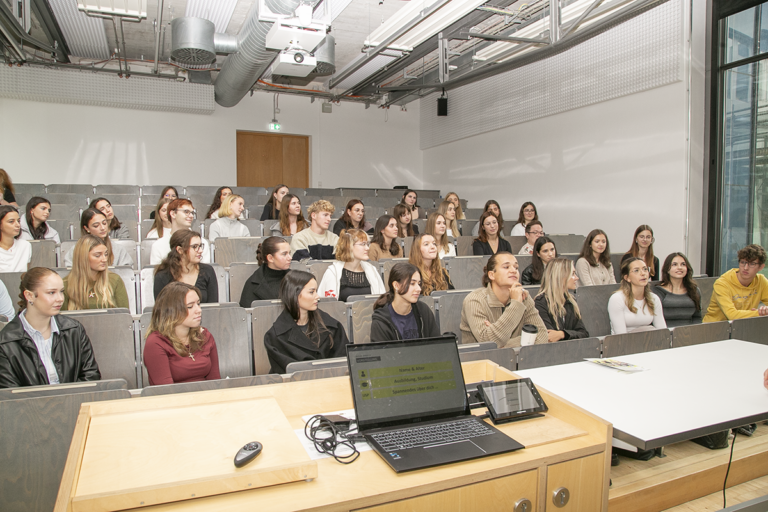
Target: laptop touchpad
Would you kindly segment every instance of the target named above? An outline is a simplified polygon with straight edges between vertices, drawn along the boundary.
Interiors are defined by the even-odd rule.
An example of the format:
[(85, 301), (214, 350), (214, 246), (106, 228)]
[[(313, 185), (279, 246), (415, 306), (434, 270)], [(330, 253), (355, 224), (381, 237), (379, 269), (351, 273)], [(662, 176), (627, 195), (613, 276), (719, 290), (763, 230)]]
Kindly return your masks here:
[(445, 459), (448, 460), (459, 460), (479, 457), (487, 454), (470, 440), (466, 440), (448, 444), (442, 444), (434, 446), (429, 446), (423, 447), (431, 456), (439, 460)]

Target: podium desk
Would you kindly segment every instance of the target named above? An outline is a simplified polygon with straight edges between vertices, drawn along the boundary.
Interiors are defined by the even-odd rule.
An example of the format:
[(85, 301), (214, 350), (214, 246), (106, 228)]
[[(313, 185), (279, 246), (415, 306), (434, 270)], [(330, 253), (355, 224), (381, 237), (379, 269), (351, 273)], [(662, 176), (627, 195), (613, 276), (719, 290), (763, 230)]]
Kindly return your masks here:
[[(226, 467), (222, 478), (234, 482), (230, 491), (147, 506), (140, 506), (141, 493), (157, 496), (157, 489), (140, 489), (123, 500), (123, 509), (148, 511), (280, 511), (301, 510), (326, 511), (361, 510), (382, 512), (411, 510), (428, 511), (464, 510), (536, 512), (552, 511), (583, 512), (607, 511), (612, 427), (608, 422), (538, 387), (549, 408), (545, 416), (499, 426), (501, 430), (527, 447), (515, 452), (396, 475), (374, 451), (364, 451), (353, 464), (343, 465), (330, 458), (316, 460), (316, 478), (239, 491), (241, 471), (255, 468), (281, 450), (285, 450), (287, 460), (297, 454), (289, 449), (288, 435), (284, 447), (265, 444), (263, 453), (245, 468)], [(208, 437), (215, 446), (226, 445), (230, 428), (226, 426), (215, 432), (201, 432), (192, 425), (179, 425), (175, 417), (202, 408), (220, 406), (233, 410), (269, 401), (278, 405), (287, 422), (280, 434), (303, 428), (302, 416), (353, 408), (349, 377), (336, 378), (192, 393), (137, 398), (129, 400), (84, 404), (81, 409), (56, 502), (56, 511), (109, 510), (78, 499), (86, 487), (94, 495), (98, 493), (99, 476), (90, 465), (100, 463), (89, 444), (109, 433), (105, 428), (140, 429), (142, 421), (167, 421), (168, 428), (157, 434), (178, 439), (179, 449), (193, 450)], [(465, 382), (514, 380), (516, 375), (490, 361), (475, 361), (462, 364)], [(191, 468), (149, 459), (125, 468), (125, 476), (119, 483), (146, 474), (156, 464), (172, 467), (182, 478)], [(237, 438), (216, 457), (231, 459), (243, 443)], [(204, 488), (211, 480), (200, 479), (183, 484)], [(253, 440), (259, 440), (259, 425), (253, 425)], [(116, 482), (106, 478), (104, 495)], [(109, 498), (122, 499), (119, 491), (111, 491)], [(233, 431), (242, 427), (233, 421), (228, 423)], [(485, 409), (475, 409), (473, 414), (483, 414)], [(176, 492), (171, 488), (161, 500)]]

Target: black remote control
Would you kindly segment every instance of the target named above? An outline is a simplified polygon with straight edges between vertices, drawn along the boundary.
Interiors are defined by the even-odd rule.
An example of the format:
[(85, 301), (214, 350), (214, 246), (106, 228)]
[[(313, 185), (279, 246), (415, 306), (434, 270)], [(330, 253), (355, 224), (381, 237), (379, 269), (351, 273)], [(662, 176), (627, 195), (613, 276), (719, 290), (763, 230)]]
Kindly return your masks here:
[(261, 443), (257, 442), (250, 442), (241, 448), (237, 453), (234, 459), (235, 466), (239, 468), (242, 467), (248, 463), (261, 453), (263, 447)]

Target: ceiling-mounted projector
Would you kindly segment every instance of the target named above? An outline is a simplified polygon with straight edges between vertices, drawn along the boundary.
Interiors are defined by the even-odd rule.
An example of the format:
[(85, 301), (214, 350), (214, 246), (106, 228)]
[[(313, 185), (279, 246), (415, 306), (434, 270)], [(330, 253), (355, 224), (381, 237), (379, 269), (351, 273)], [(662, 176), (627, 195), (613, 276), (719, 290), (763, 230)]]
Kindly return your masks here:
[(317, 59), (307, 53), (299, 51), (286, 51), (279, 54), (273, 63), (271, 70), (272, 75), (279, 75), (301, 77), (306, 77), (314, 70), (317, 65)]

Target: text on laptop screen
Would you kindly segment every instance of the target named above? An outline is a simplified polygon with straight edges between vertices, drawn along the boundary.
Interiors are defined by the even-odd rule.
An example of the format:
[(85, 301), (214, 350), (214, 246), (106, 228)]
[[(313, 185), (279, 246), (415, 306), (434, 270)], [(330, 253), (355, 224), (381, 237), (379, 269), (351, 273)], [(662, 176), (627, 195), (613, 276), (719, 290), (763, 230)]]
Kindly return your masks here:
[(449, 339), (447, 343), (413, 342), (391, 344), (383, 347), (350, 352), (350, 367), (358, 420), (362, 427), (381, 422), (404, 420), (451, 412), (462, 413), (466, 406), (466, 393), (455, 341)]

